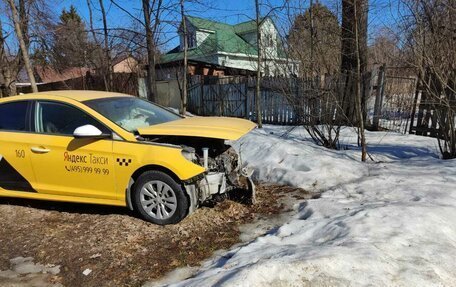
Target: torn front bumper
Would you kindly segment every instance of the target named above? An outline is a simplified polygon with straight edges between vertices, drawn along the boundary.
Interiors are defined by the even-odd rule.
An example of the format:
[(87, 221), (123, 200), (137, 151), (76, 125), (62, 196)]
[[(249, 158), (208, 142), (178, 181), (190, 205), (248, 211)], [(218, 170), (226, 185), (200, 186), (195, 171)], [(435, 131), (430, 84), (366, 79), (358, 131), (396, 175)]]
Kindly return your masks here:
[(237, 173), (234, 177), (232, 173), (227, 176), (225, 172), (209, 172), (205, 174), (199, 179), (189, 184), (184, 185), (190, 200), (189, 214), (193, 213), (200, 204), (218, 195), (223, 195), (232, 190), (237, 189), (245, 189), (251, 200), (251, 204), (256, 204), (256, 194), (255, 185), (251, 177), (254, 171), (248, 168), (244, 168), (239, 171)]

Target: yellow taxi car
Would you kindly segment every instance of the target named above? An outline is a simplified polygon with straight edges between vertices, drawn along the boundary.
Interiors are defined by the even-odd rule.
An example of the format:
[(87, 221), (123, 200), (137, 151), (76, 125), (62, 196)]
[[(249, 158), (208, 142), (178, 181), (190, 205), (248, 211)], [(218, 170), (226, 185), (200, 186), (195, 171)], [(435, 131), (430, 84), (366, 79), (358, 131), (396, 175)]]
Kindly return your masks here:
[(250, 178), (251, 172), (242, 168), (237, 154), (225, 140), (237, 140), (255, 127), (254, 123), (242, 119), (218, 117), (192, 117), (184, 118), (166, 109), (139, 98), (123, 94), (93, 91), (52, 91), (0, 99), (0, 196), (60, 201), (126, 206), (136, 211), (146, 220), (161, 225), (178, 223), (205, 201), (242, 186), (254, 194), (254, 186)]

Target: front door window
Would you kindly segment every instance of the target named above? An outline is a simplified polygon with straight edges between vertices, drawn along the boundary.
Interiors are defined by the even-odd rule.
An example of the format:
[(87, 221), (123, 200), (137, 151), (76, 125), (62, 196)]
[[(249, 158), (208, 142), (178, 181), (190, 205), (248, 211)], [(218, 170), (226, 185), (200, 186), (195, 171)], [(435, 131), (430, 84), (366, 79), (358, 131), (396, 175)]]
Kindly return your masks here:
[(62, 135), (72, 135), (75, 129), (81, 126), (88, 125), (92, 125), (96, 127), (104, 133), (110, 133), (110, 131), (96, 120), (84, 112), (74, 107), (63, 104), (51, 102), (39, 102), (37, 106), (35, 122), (35, 131), (39, 133)]

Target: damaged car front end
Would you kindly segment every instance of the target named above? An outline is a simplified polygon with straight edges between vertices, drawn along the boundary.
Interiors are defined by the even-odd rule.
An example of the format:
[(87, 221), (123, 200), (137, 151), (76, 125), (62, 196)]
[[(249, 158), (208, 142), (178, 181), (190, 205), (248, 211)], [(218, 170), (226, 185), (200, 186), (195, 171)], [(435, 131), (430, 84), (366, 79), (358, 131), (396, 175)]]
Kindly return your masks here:
[(253, 170), (243, 166), (240, 156), (230, 144), (230, 141), (236, 141), (256, 127), (256, 124), (244, 119), (221, 117), (188, 117), (180, 120), (168, 122), (138, 129), (138, 133), (148, 141), (163, 144), (169, 144), (181, 147), (183, 156), (188, 160), (204, 168), (204, 172), (184, 181), (183, 184), (190, 200), (189, 214), (193, 212), (198, 206), (208, 200), (218, 200), (226, 197), (227, 192), (238, 189), (244, 189), (251, 203), (255, 203), (255, 187), (251, 178)]
[(149, 137), (145, 139), (151, 142), (176, 145), (182, 148), (182, 155), (188, 160), (203, 167), (206, 171), (182, 183), (190, 199), (189, 214), (193, 213), (202, 203), (209, 201), (219, 201), (226, 198), (229, 192), (235, 190), (242, 190), (245, 192), (243, 197), (248, 199), (251, 204), (255, 204), (255, 186), (251, 178), (253, 171), (252, 169), (242, 164), (240, 156), (232, 146), (223, 139), (182, 136), (163, 136), (159, 137)]

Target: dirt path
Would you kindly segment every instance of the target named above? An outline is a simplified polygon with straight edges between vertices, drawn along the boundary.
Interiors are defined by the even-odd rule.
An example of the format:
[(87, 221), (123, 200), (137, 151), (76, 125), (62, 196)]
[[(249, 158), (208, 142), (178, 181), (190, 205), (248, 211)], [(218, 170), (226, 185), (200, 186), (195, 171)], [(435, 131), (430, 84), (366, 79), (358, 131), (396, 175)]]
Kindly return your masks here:
[(177, 225), (163, 227), (144, 222), (126, 209), (101, 206), (45, 202), (0, 198), (0, 286), (62, 286), (137, 286), (144, 282), (158, 278), (176, 268), (184, 266), (194, 266), (211, 255), (215, 250), (228, 248), (239, 241), (239, 225), (251, 222), (258, 216), (279, 214), (284, 207), (279, 198), (287, 194), (299, 199), (310, 198), (308, 193), (291, 188), (276, 186), (259, 186), (257, 194), (258, 205), (250, 206), (228, 200), (211, 207), (203, 207)]

